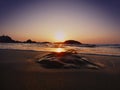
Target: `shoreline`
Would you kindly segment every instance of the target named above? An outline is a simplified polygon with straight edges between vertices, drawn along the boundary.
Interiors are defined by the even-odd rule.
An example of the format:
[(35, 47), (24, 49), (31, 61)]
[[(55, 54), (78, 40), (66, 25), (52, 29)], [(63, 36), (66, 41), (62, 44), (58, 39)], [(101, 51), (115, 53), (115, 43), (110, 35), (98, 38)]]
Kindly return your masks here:
[[(104, 54), (100, 54), (88, 53), (79, 53), (77, 54), (88, 55), (92, 55), (103, 56), (107, 56), (116, 57), (120, 57), (120, 55), (114, 55)], [(48, 52), (49, 53), (53, 51), (43, 51), (31, 50), (27, 50), (15, 49), (0, 49), (1, 50), (9, 50), (22, 51), (26, 51), (39, 52)]]

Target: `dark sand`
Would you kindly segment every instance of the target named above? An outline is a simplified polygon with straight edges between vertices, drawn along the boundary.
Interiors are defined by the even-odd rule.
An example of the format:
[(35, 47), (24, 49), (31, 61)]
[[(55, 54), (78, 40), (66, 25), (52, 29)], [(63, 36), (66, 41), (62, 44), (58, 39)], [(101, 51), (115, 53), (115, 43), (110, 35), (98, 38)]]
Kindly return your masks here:
[(120, 90), (120, 57), (112, 56), (91, 55), (89, 55), (81, 54), (90, 60), (91, 61), (102, 66), (102, 67), (100, 70), (84, 69), (46, 69), (42, 67), (37, 63), (35, 62), (37, 58), (45, 54), (46, 52), (25, 51), (24, 51), (20, 50), (0, 50), (0, 90), (117, 90), (119, 89)]

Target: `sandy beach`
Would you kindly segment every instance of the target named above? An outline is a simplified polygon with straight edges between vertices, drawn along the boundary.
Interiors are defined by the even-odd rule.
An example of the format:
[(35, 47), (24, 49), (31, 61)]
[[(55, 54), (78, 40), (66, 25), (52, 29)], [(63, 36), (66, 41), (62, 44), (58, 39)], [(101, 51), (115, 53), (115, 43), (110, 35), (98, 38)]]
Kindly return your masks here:
[(91, 61), (101, 66), (102, 68), (98, 69), (100, 70), (88, 69), (48, 69), (41, 67), (39, 63), (36, 63), (37, 58), (47, 53), (45, 52), (25, 50), (9, 50), (1, 49), (0, 52), (0, 90), (102, 90), (115, 90), (120, 89), (120, 57), (118, 56), (105, 56), (99, 55), (81, 54), (81, 56), (83, 56), (87, 58)]

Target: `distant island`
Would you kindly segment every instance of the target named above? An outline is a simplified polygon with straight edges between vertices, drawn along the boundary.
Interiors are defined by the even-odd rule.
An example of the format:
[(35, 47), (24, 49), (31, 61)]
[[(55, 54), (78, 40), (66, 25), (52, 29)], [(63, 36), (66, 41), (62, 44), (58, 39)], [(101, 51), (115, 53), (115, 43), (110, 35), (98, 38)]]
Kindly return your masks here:
[[(1, 37), (0, 35), (0, 43), (35, 43), (48, 44), (52, 42), (40, 42), (34, 41), (30, 39), (27, 40), (22, 42), (23, 41), (17, 41), (13, 39), (9, 36), (2, 35)], [(59, 44), (72, 45), (77, 45), (81, 47), (95, 47), (97, 45), (93, 44), (84, 44), (78, 41), (74, 40), (67, 40), (63, 42), (58, 42), (55, 44)]]
[(65, 44), (69, 45), (67, 44), (72, 45), (76, 45), (82, 47), (96, 47), (96, 45), (94, 44), (84, 44), (78, 41), (74, 40), (67, 40), (62, 43)]
[(81, 42), (74, 40), (66, 40), (66, 41), (62, 43), (67, 44), (74, 44), (78, 45), (83, 44)]

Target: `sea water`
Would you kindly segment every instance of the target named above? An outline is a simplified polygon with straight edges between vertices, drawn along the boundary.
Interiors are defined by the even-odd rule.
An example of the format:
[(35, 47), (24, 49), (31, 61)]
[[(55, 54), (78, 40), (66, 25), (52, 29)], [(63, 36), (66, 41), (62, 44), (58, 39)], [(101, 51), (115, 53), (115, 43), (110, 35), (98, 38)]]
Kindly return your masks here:
[[(73, 49), (77, 51), (79, 53), (93, 54), (106, 55), (111, 55), (120, 56), (120, 44), (105, 44), (107, 45), (103, 44), (99, 44), (97, 45), (95, 46), (97, 47), (83, 47), (72, 45), (73, 46), (69, 45), (65, 46), (63, 44), (62, 48), (64, 48), (66, 50)], [(52, 52), (56, 50), (58, 48), (57, 45), (53, 44), (49, 44), (48, 42), (48, 44), (34, 43), (29, 44), (31, 43), (0, 43), (0, 49), (14, 49), (23, 50), (27, 50), (42, 51), (48, 51)]]

